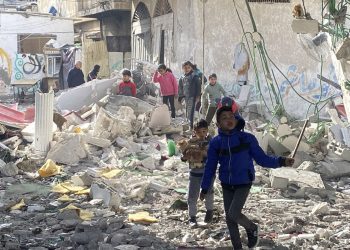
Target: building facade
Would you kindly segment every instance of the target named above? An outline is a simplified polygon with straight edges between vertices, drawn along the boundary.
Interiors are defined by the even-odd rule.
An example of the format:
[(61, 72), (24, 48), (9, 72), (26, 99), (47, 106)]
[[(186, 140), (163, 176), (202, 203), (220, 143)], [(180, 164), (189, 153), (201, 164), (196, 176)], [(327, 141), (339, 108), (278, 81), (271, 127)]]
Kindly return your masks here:
[(96, 63), (101, 66), (101, 70), (99, 76), (107, 79), (114, 70), (119, 70), (125, 67), (130, 67), (131, 55), (131, 0), (79, 0), (75, 1), (65, 0), (61, 1), (55, 0), (39, 0), (39, 11), (46, 12), (53, 8), (58, 10), (57, 15), (77, 18), (75, 24), (76, 44), (80, 44), (82, 51), (83, 70), (86, 76)]
[(0, 58), (0, 77), (1, 84), (9, 86), (12, 82), (23, 80), (39, 80), (43, 77), (45, 63), (44, 59), (43, 50), (45, 44), (52, 39), (56, 40), (58, 44), (62, 45), (67, 44), (72, 44), (74, 40), (73, 20), (68, 18), (53, 17), (50, 15), (46, 15), (35, 13), (23, 12), (13, 12), (7, 11), (5, 12), (0, 12)]
[[(248, 0), (257, 29), (252, 38), (253, 26), (246, 4), (246, 0), (195, 0), (191, 1), (177, 0), (133, 0), (132, 11), (132, 54), (134, 59), (149, 61), (156, 64), (164, 62), (178, 77), (181, 73), (181, 63), (187, 60), (196, 63), (205, 74), (216, 73), (219, 80), (229, 92), (234, 93), (240, 78), (239, 70), (233, 68), (235, 61), (235, 51), (241, 42), (250, 44), (250, 48), (246, 47), (248, 55), (250, 49), (254, 59), (248, 63), (247, 76), (248, 81), (253, 87), (250, 95), (253, 100), (260, 101), (260, 90), (266, 98), (271, 100), (267, 85), (271, 80), (276, 79), (278, 89), (288, 113), (297, 117), (305, 116), (309, 105), (298, 94), (308, 101), (315, 102), (320, 98), (327, 98), (336, 92), (334, 88), (327, 84), (320, 85), (320, 80), (316, 77), (321, 71), (322, 65), (322, 75), (331, 80), (337, 82), (333, 64), (329, 58), (324, 57), (322, 64), (318, 61), (311, 58), (301, 43), (299, 35), (293, 32), (291, 25), (294, 19), (292, 15), (293, 6), (301, 1), (295, 0)], [(312, 17), (320, 22), (322, 9), (321, 1), (315, 0), (305, 1), (306, 8)], [(264, 72), (264, 62), (257, 49), (252, 43), (252, 39), (260, 40), (268, 54), (267, 63), (271, 73), (267, 75)], [(294, 107), (296, 101), (301, 103), (299, 110)], [(317, 32), (308, 36), (316, 36)], [(253, 69), (256, 64), (257, 72)], [(256, 84), (259, 79), (260, 87)], [(294, 93), (293, 86), (298, 93)], [(244, 32), (250, 32), (244, 36)]]

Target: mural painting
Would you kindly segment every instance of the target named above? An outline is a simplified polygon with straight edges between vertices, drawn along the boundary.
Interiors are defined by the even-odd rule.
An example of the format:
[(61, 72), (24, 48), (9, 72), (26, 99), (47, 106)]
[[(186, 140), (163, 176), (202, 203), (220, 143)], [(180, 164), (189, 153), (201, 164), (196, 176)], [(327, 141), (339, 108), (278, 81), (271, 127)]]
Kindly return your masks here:
[(16, 56), (14, 66), (15, 70), (14, 75), (14, 80), (31, 79), (41, 79), (43, 73), (44, 67), (44, 56), (40, 54), (34, 54), (36, 55), (28, 54), (16, 54)]

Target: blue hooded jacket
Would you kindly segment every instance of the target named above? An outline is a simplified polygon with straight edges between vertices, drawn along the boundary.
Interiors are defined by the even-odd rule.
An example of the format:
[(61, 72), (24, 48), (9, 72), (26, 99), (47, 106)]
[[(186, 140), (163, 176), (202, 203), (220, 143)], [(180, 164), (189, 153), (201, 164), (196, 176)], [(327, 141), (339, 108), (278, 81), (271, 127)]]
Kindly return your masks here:
[(201, 187), (203, 193), (206, 193), (210, 187), (212, 180), (216, 173), (217, 167), (219, 162), (219, 178), (222, 184), (231, 185), (251, 184), (255, 178), (255, 172), (253, 160), (258, 164), (264, 167), (273, 168), (277, 168), (285, 164), (285, 157), (275, 157), (266, 155), (259, 145), (255, 135), (241, 131), (244, 127), (245, 121), (240, 117), (236, 117), (238, 121), (237, 127), (229, 133), (223, 133), (219, 128), (219, 135), (212, 139), (209, 144), (208, 155)]

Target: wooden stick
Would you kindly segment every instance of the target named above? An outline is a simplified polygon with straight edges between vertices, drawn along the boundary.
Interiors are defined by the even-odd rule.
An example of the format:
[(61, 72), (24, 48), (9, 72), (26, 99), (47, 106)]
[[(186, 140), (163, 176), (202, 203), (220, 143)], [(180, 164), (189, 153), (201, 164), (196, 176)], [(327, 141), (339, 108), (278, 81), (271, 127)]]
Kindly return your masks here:
[(298, 149), (303, 136), (307, 125), (309, 121), (309, 117), (305, 122), (301, 132), (298, 139), (297, 143), (291, 155), (291, 158), (294, 158)]

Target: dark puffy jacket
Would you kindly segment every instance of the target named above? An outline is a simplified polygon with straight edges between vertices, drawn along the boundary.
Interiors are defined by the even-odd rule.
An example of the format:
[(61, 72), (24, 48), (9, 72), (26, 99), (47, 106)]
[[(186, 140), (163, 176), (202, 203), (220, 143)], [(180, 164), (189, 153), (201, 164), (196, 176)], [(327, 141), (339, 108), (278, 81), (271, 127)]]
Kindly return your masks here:
[(74, 68), (70, 70), (68, 76), (67, 80), (69, 88), (72, 88), (80, 85), (84, 83), (85, 83), (84, 76), (82, 70), (75, 67)]
[(192, 70), (189, 74), (181, 76), (181, 77), (179, 80), (178, 93), (179, 97), (197, 97), (201, 95), (201, 84), (199, 76), (194, 72)]
[(219, 162), (219, 178), (222, 184), (231, 185), (251, 184), (255, 178), (255, 172), (253, 160), (258, 164), (264, 167), (273, 168), (277, 168), (283, 165), (285, 158), (283, 157), (275, 157), (266, 155), (259, 145), (257, 140), (254, 135), (242, 131), (245, 122), (241, 117), (235, 117), (240, 120), (235, 129), (228, 134), (219, 130), (219, 135), (213, 138), (210, 142), (208, 152), (208, 156), (202, 183), (202, 189), (204, 193), (209, 189), (213, 176), (214, 178)]

